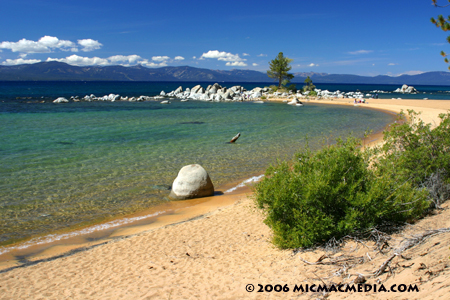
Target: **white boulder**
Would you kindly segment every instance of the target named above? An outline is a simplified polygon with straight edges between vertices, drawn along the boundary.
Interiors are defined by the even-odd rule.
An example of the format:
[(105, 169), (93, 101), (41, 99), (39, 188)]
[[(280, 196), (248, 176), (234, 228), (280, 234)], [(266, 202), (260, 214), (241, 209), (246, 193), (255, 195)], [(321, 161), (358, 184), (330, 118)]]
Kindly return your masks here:
[(177, 176), (172, 185), (172, 189), (169, 196), (170, 198), (178, 200), (190, 199), (195, 198), (211, 196), (214, 194), (214, 187), (210, 178), (208, 174), (204, 168), (200, 165), (196, 164), (192, 164), (183, 167), (179, 172)]
[(56, 99), (52, 102), (55, 103), (67, 103), (70, 101), (68, 100), (67, 99), (63, 97), (60, 97)]

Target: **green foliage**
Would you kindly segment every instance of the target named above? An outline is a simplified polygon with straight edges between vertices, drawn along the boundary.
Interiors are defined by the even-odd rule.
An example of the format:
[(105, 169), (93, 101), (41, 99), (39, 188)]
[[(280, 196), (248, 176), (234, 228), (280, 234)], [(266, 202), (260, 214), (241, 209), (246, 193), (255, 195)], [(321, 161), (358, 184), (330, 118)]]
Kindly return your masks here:
[(280, 52), (277, 57), (269, 62), (270, 69), (267, 71), (267, 75), (271, 78), (272, 78), (278, 81), (278, 88), (282, 87), (282, 82), (285, 85), (290, 82), (290, 80), (294, 78), (293, 74), (288, 73), (291, 69), (290, 63), (294, 60), (284, 56), (282, 52)]
[(297, 90), (296, 84), (292, 84), (288, 86), (286, 86), (286, 89), (289, 91), (291, 91), (295, 93)]
[(308, 96), (316, 97), (317, 96), (317, 92), (315, 91), (310, 91), (308, 94)]
[(278, 166), (269, 168), (264, 179), (256, 186), (255, 199), (258, 206), (265, 209), (266, 215), (265, 223), (272, 228), (274, 235), (273, 243), (282, 248), (308, 247), (325, 242), (333, 237), (337, 239), (361, 229), (369, 228), (388, 223), (397, 223), (412, 219), (422, 214), (429, 205), (427, 198), (428, 192), (424, 189), (420, 190), (413, 188), (412, 183), (408, 181), (399, 183), (393, 177), (377, 174), (369, 165), (369, 154), (361, 151), (356, 139), (350, 139), (346, 141), (338, 140), (336, 145), (328, 146), (313, 154), (308, 148), (298, 153), (292, 162), (281, 162)]
[[(378, 173), (387, 174), (398, 181), (411, 181), (415, 187), (420, 187), (426, 185), (433, 179), (435, 184), (443, 185), (438, 192), (442, 194), (450, 182), (450, 113), (440, 115), (441, 123), (432, 130), (431, 124), (426, 124), (419, 118), (419, 114), (411, 110), (408, 110), (408, 122), (393, 124), (390, 130), (384, 133), (384, 145), (378, 149), (376, 149), (374, 154), (381, 153), (373, 163)], [(400, 116), (405, 117), (403, 111)], [(436, 182), (436, 176), (438, 180), (442, 182)], [(436, 202), (440, 199), (434, 199)]]
[(273, 91), (271, 92), (277, 92), (278, 90), (278, 86), (274, 85), (272, 85), (268, 87)]
[[(433, 18), (431, 18), (431, 22), (436, 25), (436, 27), (440, 28), (444, 31), (446, 32), (450, 30), (450, 25), (449, 20), (450, 22), (450, 17), (449, 15), (447, 19), (440, 15), (437, 18), (437, 20)], [(443, 51), (441, 51), (441, 55), (444, 57), (444, 61), (447, 63), (449, 63), (449, 61), (447, 57), (446, 59), (447, 54)], [(437, 0), (432, 0), (433, 5), (436, 7), (446, 7), (444, 6), (440, 6), (437, 4)], [(447, 42), (449, 42), (450, 44), (450, 36), (447, 37)], [(449, 68), (450, 71), (450, 65), (448, 68)], [(446, 5), (446, 6), (450, 5), (450, 4)], [(450, 0), (448, 1), (449, 3), (450, 1)]]
[(316, 87), (313, 83), (309, 76), (305, 79), (304, 83), (306, 84), (303, 87), (303, 91), (306, 92), (314, 92), (314, 91)]
[[(383, 155), (377, 161), (377, 168), (381, 172), (389, 172), (400, 179), (407, 179), (411, 178), (416, 184), (422, 183), (427, 177), (441, 169), (450, 170), (450, 113), (440, 115), (441, 123), (435, 128), (431, 130), (431, 124), (426, 124), (419, 118), (419, 114), (412, 110), (408, 110), (407, 122), (397, 122), (391, 126), (391, 130), (384, 132), (384, 144), (381, 148)], [(404, 118), (405, 114), (402, 112), (399, 117)], [(445, 179), (449, 180), (448, 173)]]

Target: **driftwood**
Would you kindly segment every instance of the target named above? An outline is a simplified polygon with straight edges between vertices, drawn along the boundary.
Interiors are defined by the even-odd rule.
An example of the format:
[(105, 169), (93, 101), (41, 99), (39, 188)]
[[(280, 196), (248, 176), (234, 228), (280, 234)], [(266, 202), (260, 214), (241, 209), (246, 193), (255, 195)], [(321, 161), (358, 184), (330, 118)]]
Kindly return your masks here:
[(407, 239), (402, 243), (403, 245), (394, 251), (394, 253), (386, 260), (383, 263), (378, 269), (373, 272), (373, 276), (377, 277), (383, 273), (389, 265), (392, 260), (397, 256), (402, 256), (402, 252), (419, 244), (429, 237), (438, 234), (448, 232), (450, 231), (450, 228), (441, 228), (443, 229), (430, 230), (418, 235), (416, 235), (409, 239)]
[[(368, 252), (364, 255), (360, 256), (350, 256), (349, 254), (345, 254), (335, 257), (331, 255), (325, 254), (320, 257), (314, 262), (310, 262), (299, 256), (299, 259), (304, 263), (310, 265), (333, 265), (338, 267), (338, 269), (331, 272), (334, 272), (327, 277), (320, 278), (322, 280), (330, 280), (334, 277), (341, 277), (345, 276), (349, 278), (354, 275), (358, 276), (353, 281), (346, 283), (357, 283), (361, 280), (366, 280), (369, 278), (377, 278), (388, 270), (392, 272), (390, 265), (395, 257), (400, 257), (406, 260), (411, 259), (403, 256), (403, 252), (420, 244), (430, 237), (436, 235), (450, 232), (450, 227), (440, 229), (428, 230), (420, 234), (413, 235), (412, 237), (404, 239), (397, 248), (393, 248), (386, 242), (391, 238), (384, 233), (374, 229), (371, 233), (371, 240), (375, 240), (375, 245), (370, 247), (369, 247), (356, 238), (346, 237), (347, 239), (351, 239), (367, 248), (375, 252), (375, 255), (379, 253), (384, 254), (382, 249), (387, 248), (393, 250), (391, 255), (375, 270), (367, 274), (352, 274), (349, 272), (355, 266), (374, 259), (374, 257), (371, 257)], [(335, 241), (330, 247), (326, 246), (324, 250), (334, 252), (334, 248), (342, 246), (344, 240)], [(294, 255), (300, 251), (297, 249), (294, 253)], [(360, 248), (357, 246), (352, 252)]]
[(234, 143), (240, 136), (240, 133), (239, 133), (231, 139), (230, 143)]

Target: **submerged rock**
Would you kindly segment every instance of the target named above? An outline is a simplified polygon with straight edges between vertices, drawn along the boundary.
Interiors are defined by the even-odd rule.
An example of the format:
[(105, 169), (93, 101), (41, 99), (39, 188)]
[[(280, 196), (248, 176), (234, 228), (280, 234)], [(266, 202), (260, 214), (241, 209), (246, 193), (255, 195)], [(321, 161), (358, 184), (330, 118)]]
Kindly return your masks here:
[(214, 187), (212, 182), (208, 174), (204, 168), (200, 165), (196, 164), (192, 164), (183, 167), (179, 172), (177, 176), (172, 185), (172, 189), (169, 196), (170, 198), (178, 200), (190, 199), (195, 198), (211, 196), (214, 194)]

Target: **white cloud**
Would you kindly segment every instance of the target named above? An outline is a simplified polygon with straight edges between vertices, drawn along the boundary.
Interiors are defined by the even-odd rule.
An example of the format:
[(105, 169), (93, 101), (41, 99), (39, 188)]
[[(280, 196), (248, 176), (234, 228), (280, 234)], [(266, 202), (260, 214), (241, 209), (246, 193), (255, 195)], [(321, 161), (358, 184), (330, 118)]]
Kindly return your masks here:
[(244, 59), (240, 58), (238, 54), (234, 54), (225, 52), (220, 52), (217, 50), (211, 50), (206, 53), (203, 53), (201, 57), (199, 58), (210, 58), (217, 59), (221, 61), (234, 62), (246, 61), (246, 59)]
[(102, 44), (95, 40), (89, 39), (80, 39), (82, 40), (78, 40), (78, 44), (84, 47), (81, 50), (85, 52), (88, 52), (99, 49), (103, 46)]
[(133, 64), (145, 61), (149, 61), (147, 60), (145, 60), (138, 55), (130, 55), (126, 56), (120, 55), (116, 55), (108, 58), (107, 58), (110, 62), (112, 64), (116, 64), (120, 62), (124, 62), (128, 64)]
[(247, 66), (247, 64), (243, 61), (246, 61), (246, 59), (240, 58), (238, 54), (234, 54), (222, 51), (223, 52), (221, 52), (217, 50), (211, 50), (203, 54), (199, 59), (199, 60), (203, 60), (207, 58), (214, 59), (216, 59), (220, 61), (227, 61), (226, 66)]
[(184, 60), (185, 58), (181, 56), (177, 56), (173, 59), (176, 60), (181, 61), (179, 60)]
[(392, 66), (397, 65), (396, 63), (389, 63), (388, 66)]
[(250, 56), (250, 54), (244, 53), (243, 52), (243, 56)]
[(163, 62), (171, 59), (169, 58), (171, 57), (165, 56), (153, 56), (152, 59), (154, 61)]
[(258, 64), (256, 63), (251, 64), (254, 66), (258, 66)]
[(13, 59), (15, 60), (10, 59), (6, 59), (6, 61), (2, 62), (2, 65), (13, 65), (28, 64), (32, 64), (36, 63), (41, 62), (41, 60), (35, 59), (28, 59), (28, 60), (21, 58), (17, 59)]
[(259, 57), (267, 57), (267, 54), (258, 54), (260, 55), (256, 55)]
[(146, 67), (150, 67), (154, 68), (157, 67), (162, 67), (167, 66), (167, 63), (166, 62), (156, 63), (150, 62), (146, 62), (148, 63), (143, 63), (143, 65), (145, 65)]
[(63, 62), (71, 65), (80, 66), (86, 66), (97, 65), (104, 66), (109, 65), (111, 64), (108, 59), (107, 59), (96, 57), (88, 58), (90, 57), (82, 57), (74, 54), (68, 57), (59, 59), (49, 57), (46, 61), (54, 61)]
[(193, 59), (196, 59), (196, 56), (193, 56)]
[(0, 43), (0, 48), (9, 49), (13, 52), (36, 53), (49, 53), (55, 49), (59, 49), (65, 51), (69, 51), (76, 46), (73, 42), (66, 40), (60, 40), (56, 37), (49, 36), (45, 36), (36, 41), (22, 39), (17, 42), (13, 42), (5, 41)]
[(316, 66), (316, 64), (312, 63), (308, 65), (310, 66), (308, 67), (312, 67)]
[[(5, 49), (9, 49), (13, 52), (32, 53), (50, 53), (57, 49), (63, 51), (67, 51), (78, 52), (79, 50), (77, 44), (71, 41), (67, 40), (61, 40), (56, 37), (50, 36), (45, 36), (36, 41), (28, 40), (24, 38), (16, 42), (5, 41), (0, 43), (0, 48)], [(82, 39), (78, 40), (78, 44), (84, 48), (80, 49), (85, 52), (96, 50), (101, 48), (102, 44), (95, 40), (89, 39)]]
[(226, 66), (247, 66), (247, 64), (243, 62), (239, 62), (235, 61), (236, 62), (228, 62), (227, 61)]
[(353, 55), (364, 54), (372, 53), (374, 51), (372, 50), (360, 50), (356, 51), (348, 52), (348, 53)]

